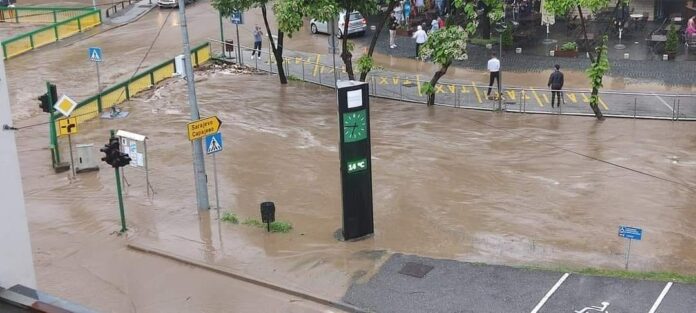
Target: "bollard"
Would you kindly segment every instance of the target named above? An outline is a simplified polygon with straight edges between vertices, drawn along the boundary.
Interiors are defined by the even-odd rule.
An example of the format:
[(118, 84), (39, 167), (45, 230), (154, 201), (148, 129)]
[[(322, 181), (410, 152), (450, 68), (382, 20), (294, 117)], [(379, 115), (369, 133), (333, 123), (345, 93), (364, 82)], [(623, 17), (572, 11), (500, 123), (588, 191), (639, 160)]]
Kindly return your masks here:
[(275, 207), (273, 202), (264, 202), (260, 204), (260, 207), (262, 222), (267, 224), (267, 231), (270, 232), (270, 224), (275, 221)]

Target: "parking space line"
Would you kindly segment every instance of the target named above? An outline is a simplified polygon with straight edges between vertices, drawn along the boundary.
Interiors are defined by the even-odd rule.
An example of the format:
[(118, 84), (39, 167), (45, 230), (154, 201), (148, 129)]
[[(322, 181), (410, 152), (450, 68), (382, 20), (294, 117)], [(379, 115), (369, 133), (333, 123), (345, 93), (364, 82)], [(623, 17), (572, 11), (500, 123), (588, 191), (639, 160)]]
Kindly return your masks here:
[(548, 300), (555, 292), (560, 286), (567, 278), (570, 274), (569, 273), (565, 273), (556, 283), (546, 294), (534, 308), (531, 312), (532, 313), (537, 313)]
[[(539, 96), (535, 90), (533, 89), (531, 89), (532, 92), (540, 107), (544, 107), (544, 105), (541, 100)], [(532, 88), (531, 86), (530, 88)]]
[(317, 72), (319, 68), (320, 59), (321, 55), (319, 54), (317, 54), (316, 62), (314, 66), (313, 73), (313, 75), (311, 76), (315, 77), (317, 76)]
[(673, 283), (672, 282), (668, 282), (664, 288), (661, 293), (656, 300), (652, 307), (648, 313), (655, 313), (657, 309), (670, 289)]
[(472, 81), (473, 90), (474, 90), (476, 96), (479, 103), (480, 105), (482, 102), (481, 95), (480, 95), (477, 87), (475, 83), (475, 82)]
[(668, 108), (671, 110), (669, 111), (674, 111), (673, 107), (668, 104), (663, 98), (658, 95), (654, 93), (652, 94), (663, 104)]
[(602, 105), (605, 110), (609, 110), (608, 106), (605, 104), (601, 97), (598, 96), (597, 98), (599, 103)]

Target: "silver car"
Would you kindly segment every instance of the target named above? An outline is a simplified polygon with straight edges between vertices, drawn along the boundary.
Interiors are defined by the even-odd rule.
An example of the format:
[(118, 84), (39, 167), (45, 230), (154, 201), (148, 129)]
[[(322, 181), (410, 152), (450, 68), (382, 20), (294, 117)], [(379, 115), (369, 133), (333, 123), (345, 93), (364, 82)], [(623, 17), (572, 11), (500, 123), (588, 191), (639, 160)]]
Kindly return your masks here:
[[(166, 7), (173, 8), (178, 7), (179, 0), (158, 0), (157, 3), (159, 7)], [(185, 0), (185, 3), (188, 4), (193, 2), (196, 0)]]
[[(367, 22), (365, 18), (357, 11), (353, 11), (350, 15), (349, 20), (348, 31), (348, 35), (356, 34), (363, 35), (365, 32), (367, 26)], [(310, 24), (310, 29), (313, 34), (319, 33), (320, 32), (329, 34), (331, 30), (329, 28), (329, 23), (315, 19), (311, 19)], [(341, 12), (336, 20), (336, 35), (340, 38), (343, 34), (345, 18), (345, 12)]]

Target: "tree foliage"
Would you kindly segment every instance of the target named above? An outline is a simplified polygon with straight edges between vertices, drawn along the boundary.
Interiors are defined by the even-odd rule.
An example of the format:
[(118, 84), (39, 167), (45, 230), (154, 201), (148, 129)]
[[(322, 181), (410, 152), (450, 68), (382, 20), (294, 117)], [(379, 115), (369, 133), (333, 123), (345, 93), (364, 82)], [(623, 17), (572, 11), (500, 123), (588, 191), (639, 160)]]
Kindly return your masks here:
[[(441, 77), (445, 75), (449, 67), (453, 61), (466, 58), (466, 42), (468, 37), (476, 31), (478, 24), (479, 16), (476, 11), (474, 0), (454, 0), (453, 5), (457, 16), (450, 18), (449, 21), (459, 21), (456, 23), (450, 23), (444, 28), (431, 33), (426, 42), (420, 47), (419, 56), (422, 60), (429, 59), (434, 63), (440, 66), (439, 70), (435, 72), (430, 82), (424, 84), (421, 88), (421, 93), (428, 95), (427, 105), (433, 105), (435, 100), (435, 86)], [(492, 17), (496, 20), (502, 17), (502, 3), (500, 6), (496, 5), (491, 5), (492, 10), (487, 13), (488, 17)], [(492, 4), (499, 0), (485, 0)]]

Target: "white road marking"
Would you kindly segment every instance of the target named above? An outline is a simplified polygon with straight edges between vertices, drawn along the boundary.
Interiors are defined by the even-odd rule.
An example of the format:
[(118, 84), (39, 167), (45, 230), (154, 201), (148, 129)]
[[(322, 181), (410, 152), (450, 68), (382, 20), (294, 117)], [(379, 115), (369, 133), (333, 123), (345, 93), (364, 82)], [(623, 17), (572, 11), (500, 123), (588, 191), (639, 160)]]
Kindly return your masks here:
[(654, 93), (652, 94), (663, 104), (668, 108), (671, 110), (669, 111), (674, 111), (673, 107), (668, 104), (663, 98), (658, 95)]
[(670, 289), (673, 283), (672, 282), (668, 282), (657, 299), (648, 313), (655, 313), (657, 309)]
[(532, 313), (537, 313), (541, 308), (555, 292), (560, 286), (567, 278), (570, 274), (569, 273), (565, 273), (556, 283), (546, 294), (534, 308), (531, 312)]

